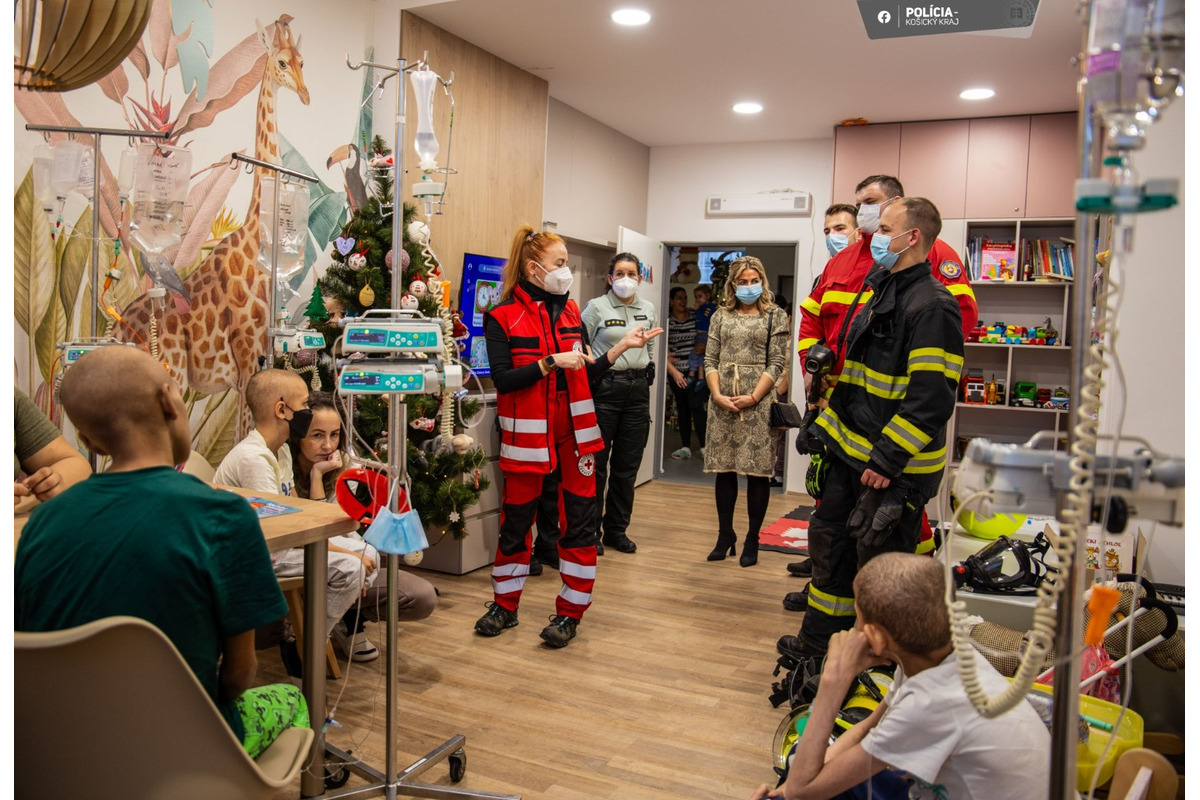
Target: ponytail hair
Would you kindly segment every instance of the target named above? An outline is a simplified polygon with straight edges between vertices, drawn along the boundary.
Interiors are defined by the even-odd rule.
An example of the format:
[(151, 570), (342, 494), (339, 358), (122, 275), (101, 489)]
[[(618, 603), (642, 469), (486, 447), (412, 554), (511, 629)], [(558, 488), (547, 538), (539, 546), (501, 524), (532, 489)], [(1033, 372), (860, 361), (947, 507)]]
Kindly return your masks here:
[(523, 265), (531, 260), (541, 263), (550, 247), (556, 244), (565, 244), (560, 236), (551, 232), (537, 231), (531, 226), (527, 224), (521, 226), (517, 231), (512, 242), (509, 259), (504, 268), (500, 301), (509, 299), (518, 283), (523, 279)]

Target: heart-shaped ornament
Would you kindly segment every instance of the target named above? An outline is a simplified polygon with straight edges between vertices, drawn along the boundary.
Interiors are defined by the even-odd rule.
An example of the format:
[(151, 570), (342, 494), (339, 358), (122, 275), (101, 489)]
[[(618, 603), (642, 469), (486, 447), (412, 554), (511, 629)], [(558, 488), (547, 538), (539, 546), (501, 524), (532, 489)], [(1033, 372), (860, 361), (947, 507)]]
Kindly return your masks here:
[(335, 241), (335, 245), (340, 254), (344, 256), (351, 252), (356, 242), (354, 238), (350, 237), (338, 237)]

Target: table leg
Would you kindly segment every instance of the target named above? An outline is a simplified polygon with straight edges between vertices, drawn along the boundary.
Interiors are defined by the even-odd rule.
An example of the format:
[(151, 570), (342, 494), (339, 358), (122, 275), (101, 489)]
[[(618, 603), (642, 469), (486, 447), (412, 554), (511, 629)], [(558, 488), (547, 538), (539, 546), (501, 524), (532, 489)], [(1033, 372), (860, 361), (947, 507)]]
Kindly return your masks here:
[(305, 762), (301, 780), (301, 797), (315, 797), (325, 794), (325, 754), (324, 729), (326, 710), (326, 596), (328, 576), (328, 555), (327, 540), (321, 539), (305, 546), (304, 567), (304, 617), (303, 690), (309, 710), (310, 724), (315, 734), (310, 752)]

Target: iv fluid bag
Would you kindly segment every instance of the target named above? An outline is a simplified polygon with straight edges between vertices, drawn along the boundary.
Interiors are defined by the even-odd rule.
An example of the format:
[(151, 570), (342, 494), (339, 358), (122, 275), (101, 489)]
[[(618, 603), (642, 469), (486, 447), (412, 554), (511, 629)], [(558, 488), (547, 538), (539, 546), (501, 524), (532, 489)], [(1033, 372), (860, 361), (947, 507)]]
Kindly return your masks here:
[(414, 145), (422, 170), (430, 171), (436, 168), (436, 160), (440, 147), (433, 130), (432, 109), (433, 91), (438, 79), (437, 74), (431, 70), (418, 70), (410, 74), (417, 106), (418, 125)]
[(1140, 123), (1152, 123), (1158, 111), (1179, 94), (1183, 65), (1184, 21), (1183, 0), (1096, 0), (1092, 8), (1087, 47), (1087, 70), (1089, 89), (1097, 110), (1110, 121), (1132, 120), (1136, 116)]
[(45, 143), (35, 148), (32, 164), (33, 182), (35, 198), (45, 212), (49, 213), (53, 212), (55, 205), (55, 194), (50, 177), (54, 161), (53, 149)]
[(80, 170), (84, 149), (79, 143), (68, 140), (58, 142), (52, 146), (53, 161), (50, 173), (50, 184), (57, 198), (63, 198), (78, 186)]
[(307, 186), (288, 182), (279, 182), (278, 222), (274, 219), (276, 178), (262, 178), (260, 185), (259, 262), (266, 271), (272, 270), (272, 245), (278, 230), (277, 250), (274, 255), (280, 287), (287, 286), (287, 280), (302, 269), (308, 228), (309, 190)]
[(183, 148), (141, 143), (138, 147), (136, 190), (133, 195), (133, 209), (130, 221), (130, 235), (139, 248), (147, 253), (160, 253), (178, 244), (182, 237), (182, 219), (191, 173), (192, 153)]

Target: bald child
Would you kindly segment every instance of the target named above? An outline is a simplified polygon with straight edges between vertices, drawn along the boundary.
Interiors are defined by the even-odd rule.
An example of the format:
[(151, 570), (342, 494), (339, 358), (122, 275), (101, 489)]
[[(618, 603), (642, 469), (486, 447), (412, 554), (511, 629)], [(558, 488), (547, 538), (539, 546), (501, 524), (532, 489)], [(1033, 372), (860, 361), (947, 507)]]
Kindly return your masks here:
[(112, 458), (109, 469), (67, 489), (58, 500), (35, 508), (17, 546), (15, 573), (15, 629), (22, 631), (57, 631), (115, 615), (137, 616), (155, 625), (171, 640), (252, 758), (262, 752), (285, 727), (307, 724), (308, 712), (299, 691), (289, 684), (250, 689), (257, 669), (253, 630), (286, 614), (287, 607), (275, 577), (256, 514), (244, 499), (174, 470), (191, 452), (186, 408), (179, 388), (155, 359), (135, 348), (112, 346), (92, 351), (67, 370), (61, 385), (61, 404), (77, 429), (80, 442), (96, 454)]

